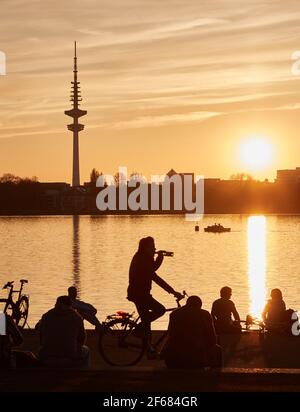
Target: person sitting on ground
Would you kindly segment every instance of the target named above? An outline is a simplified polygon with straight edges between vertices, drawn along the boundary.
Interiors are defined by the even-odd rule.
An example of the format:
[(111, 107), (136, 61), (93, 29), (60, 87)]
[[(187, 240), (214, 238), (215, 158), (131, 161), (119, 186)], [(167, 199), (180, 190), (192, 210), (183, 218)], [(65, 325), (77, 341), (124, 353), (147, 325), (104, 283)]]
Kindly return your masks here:
[(100, 322), (97, 318), (96, 316), (97, 312), (96, 308), (90, 304), (77, 299), (77, 288), (73, 286), (72, 286), (68, 288), (68, 295), (72, 302), (72, 307), (81, 315), (83, 319), (87, 321), (94, 326), (97, 330), (101, 331), (102, 330), (102, 326)]
[(169, 321), (168, 332), (168, 339), (162, 354), (168, 368), (191, 368), (214, 367), (222, 367), (222, 354), (220, 346), (217, 343), (217, 339), (211, 315), (208, 311), (202, 309), (202, 301), (200, 297), (196, 296), (190, 296), (187, 300), (186, 305), (171, 312)]
[(265, 323), (267, 329), (272, 332), (275, 332), (291, 334), (291, 327), (294, 321), (293, 322), (292, 314), (295, 312), (292, 309), (286, 310), (286, 305), (283, 299), (282, 293), (280, 289), (274, 288), (276, 289), (271, 290), (271, 297), (266, 304), (262, 314), (262, 318)]
[(12, 349), (17, 346), (21, 345), (23, 342), (23, 337), (21, 333), (10, 315), (5, 314), (5, 335), (0, 335), (0, 368), (9, 368), (13, 367), (12, 363), (16, 363), (14, 358)]
[(11, 316), (7, 314), (4, 314), (5, 318), (5, 334), (3, 335), (0, 334), (0, 368), (16, 368), (31, 367), (35, 367), (39, 366), (39, 362), (35, 355), (31, 351), (26, 351), (16, 350), (15, 348), (19, 346), (23, 343), (23, 336), (20, 330)]
[(241, 333), (240, 317), (234, 303), (231, 299), (232, 293), (232, 289), (227, 286), (221, 288), (220, 293), (220, 298), (213, 302), (211, 313), (213, 318), (217, 334), (222, 334)]
[(72, 306), (72, 300), (67, 296), (61, 296), (57, 298), (55, 307), (43, 315), (39, 325), (41, 347), (39, 353), (39, 357), (44, 365), (55, 366), (88, 367), (89, 361), (89, 348), (84, 345), (86, 339), (86, 335), (82, 318)]

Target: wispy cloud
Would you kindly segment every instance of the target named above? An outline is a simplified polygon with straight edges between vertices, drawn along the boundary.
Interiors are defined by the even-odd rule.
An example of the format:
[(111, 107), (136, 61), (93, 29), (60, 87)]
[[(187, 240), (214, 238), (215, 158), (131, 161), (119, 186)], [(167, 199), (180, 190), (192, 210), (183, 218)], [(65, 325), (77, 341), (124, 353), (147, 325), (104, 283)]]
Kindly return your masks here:
[(248, 3), (237, 0), (184, 1), (180, 0), (113, 0), (53, 0), (47, 3), (36, 0), (1, 0), (0, 50), (7, 54), (7, 76), (0, 76), (0, 139), (6, 137), (57, 134), (58, 130), (67, 133), (65, 126), (68, 121), (62, 112), (69, 107), (70, 82), (72, 77), (73, 40), (78, 40), (79, 77), (82, 84), (83, 106), (88, 109), (86, 137), (94, 137), (99, 127), (110, 133), (120, 133), (127, 130), (176, 125), (210, 124), (226, 114), (266, 110), (279, 112), (283, 110), (294, 111), (299, 109), (295, 90), (299, 89), (297, 79), (291, 75), (291, 54), (300, 48), (299, 35), (300, 7), (297, 0), (278, 1), (254, 0)]
[(181, 114), (177, 114), (158, 116), (148, 116), (140, 117), (136, 119), (128, 121), (120, 122), (115, 124), (114, 127), (118, 129), (132, 128), (155, 127), (170, 124), (193, 122), (199, 122), (214, 116), (215, 116), (221, 113), (205, 112), (190, 112), (192, 113)]

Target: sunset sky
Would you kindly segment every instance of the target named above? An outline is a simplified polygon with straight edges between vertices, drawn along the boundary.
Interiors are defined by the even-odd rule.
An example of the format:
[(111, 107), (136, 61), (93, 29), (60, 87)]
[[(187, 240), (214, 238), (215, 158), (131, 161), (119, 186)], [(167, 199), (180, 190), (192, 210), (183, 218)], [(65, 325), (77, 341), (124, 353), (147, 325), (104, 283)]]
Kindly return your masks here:
[[(7, 54), (7, 76), (0, 76), (0, 175), (8, 171), (23, 176), (37, 175), (40, 181), (70, 181), (72, 168), (72, 134), (65, 129), (70, 120), (63, 112), (70, 107), (69, 99), (73, 60), (73, 41), (78, 41), (79, 77), (82, 87), (83, 107), (89, 114), (82, 119), (87, 128), (80, 135), (81, 182), (86, 181), (93, 166), (106, 173), (114, 173), (120, 166), (149, 175), (166, 173), (171, 167), (180, 172), (194, 172), (210, 177), (228, 178), (232, 173), (247, 172), (258, 178), (274, 178), (278, 168), (294, 168), (300, 165), (300, 78), (292, 74), (292, 54), (300, 48), (300, 5), (298, 0), (277, 1), (195, 0), (53, 0), (45, 2), (38, 0), (0, 0), (0, 50)], [(266, 141), (272, 149), (272, 155), (267, 163), (256, 171), (240, 157), (240, 148), (246, 141), (257, 138)]]

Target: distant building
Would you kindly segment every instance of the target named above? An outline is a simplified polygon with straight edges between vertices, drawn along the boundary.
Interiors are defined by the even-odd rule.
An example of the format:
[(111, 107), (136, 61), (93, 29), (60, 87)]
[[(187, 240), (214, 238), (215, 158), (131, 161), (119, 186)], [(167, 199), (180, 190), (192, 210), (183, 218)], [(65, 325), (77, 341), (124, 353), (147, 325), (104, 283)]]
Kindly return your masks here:
[(296, 184), (300, 183), (300, 167), (296, 167), (296, 169), (289, 169), (281, 170), (277, 170), (277, 174), (276, 183), (283, 184)]
[[(166, 175), (163, 183), (168, 183), (168, 177), (170, 180), (170, 211), (177, 213), (186, 213), (187, 211), (185, 208), (185, 191), (191, 189), (192, 191), (193, 201), (194, 199), (195, 188), (194, 173), (190, 172), (178, 173), (172, 168)], [(175, 185), (173, 188), (172, 180), (175, 176), (179, 177), (181, 181), (181, 200), (180, 197), (180, 192), (178, 193), (176, 192)], [(178, 205), (175, 204), (181, 202), (180, 210), (178, 210)], [(173, 179), (175, 183), (176, 179)], [(159, 189), (162, 191), (162, 188)], [(177, 198), (177, 202), (175, 200)], [(162, 207), (162, 203), (160, 206)], [(178, 183), (178, 177), (177, 181)], [(186, 184), (186, 189), (185, 187)]]
[(50, 183), (39, 183), (40, 193), (40, 198), (41, 206), (40, 206), (43, 211), (50, 211), (48, 212), (59, 211), (61, 208), (61, 197), (62, 193), (69, 189), (70, 185), (66, 183), (60, 183), (62, 182), (54, 183), (56, 182)]
[(72, 187), (65, 191), (61, 195), (61, 209), (63, 213), (79, 214), (87, 212), (88, 206), (88, 198), (86, 189), (82, 187)]
[(183, 185), (184, 183), (184, 176), (191, 176), (192, 182), (194, 185), (194, 173), (190, 172), (192, 173), (177, 173), (173, 168), (165, 175), (168, 176), (170, 178), (175, 175), (177, 175), (181, 177), (182, 181)]

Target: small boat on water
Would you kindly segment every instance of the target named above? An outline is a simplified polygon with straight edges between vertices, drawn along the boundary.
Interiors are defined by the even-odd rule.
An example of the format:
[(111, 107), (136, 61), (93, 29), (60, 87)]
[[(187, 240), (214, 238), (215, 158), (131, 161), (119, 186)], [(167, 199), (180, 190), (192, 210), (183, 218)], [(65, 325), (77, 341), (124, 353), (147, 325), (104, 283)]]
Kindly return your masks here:
[(204, 229), (205, 232), (220, 233), (226, 232), (230, 232), (231, 230), (231, 228), (226, 228), (224, 227), (220, 224), (213, 224), (215, 225), (208, 226), (205, 228)]

